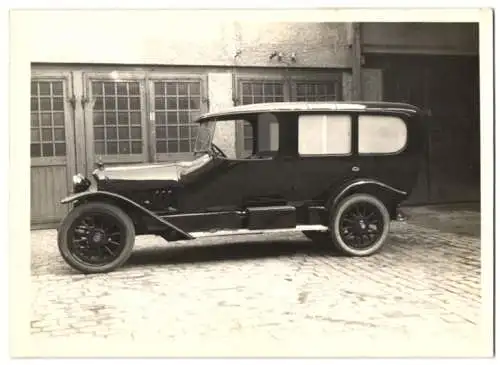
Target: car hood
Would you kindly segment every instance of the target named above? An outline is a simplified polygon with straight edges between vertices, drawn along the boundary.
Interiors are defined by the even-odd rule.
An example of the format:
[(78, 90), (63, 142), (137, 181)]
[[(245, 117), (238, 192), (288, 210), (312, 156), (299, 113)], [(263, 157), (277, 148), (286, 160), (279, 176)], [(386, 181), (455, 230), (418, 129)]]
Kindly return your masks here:
[(94, 171), (94, 175), (100, 180), (168, 180), (179, 181), (179, 180), (183, 173), (189, 172), (210, 161), (210, 157), (207, 155), (203, 155), (203, 156), (192, 161), (181, 161), (173, 163), (157, 163), (151, 164), (129, 165), (105, 167)]
[(103, 169), (99, 169), (94, 172), (94, 175), (100, 180), (170, 180), (179, 181), (179, 172), (186, 166), (190, 166), (191, 162), (177, 162), (175, 163), (156, 164), (138, 165), (131, 165), (106, 167)]

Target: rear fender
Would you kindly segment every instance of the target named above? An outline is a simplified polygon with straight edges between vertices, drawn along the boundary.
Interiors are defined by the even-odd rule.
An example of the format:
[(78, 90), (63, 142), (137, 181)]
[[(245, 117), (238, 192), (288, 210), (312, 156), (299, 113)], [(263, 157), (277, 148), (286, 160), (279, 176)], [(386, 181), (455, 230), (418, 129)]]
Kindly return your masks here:
[(361, 179), (353, 181), (346, 184), (331, 194), (326, 206), (330, 208), (336, 207), (340, 202), (344, 198), (355, 193), (364, 193), (372, 195), (381, 200), (386, 206), (392, 218), (396, 217), (397, 213), (396, 209), (399, 202), (405, 199), (408, 195), (408, 193), (402, 190), (393, 187), (377, 180), (371, 179)]
[(150, 218), (166, 228), (175, 231), (184, 239), (193, 239), (195, 238), (188, 233), (147, 209), (133, 201), (121, 195), (104, 191), (88, 191), (71, 195), (61, 200), (62, 205), (63, 204), (75, 203), (83, 201), (90, 201), (106, 199), (112, 201), (118, 205), (126, 207), (130, 209), (134, 209), (142, 215)]

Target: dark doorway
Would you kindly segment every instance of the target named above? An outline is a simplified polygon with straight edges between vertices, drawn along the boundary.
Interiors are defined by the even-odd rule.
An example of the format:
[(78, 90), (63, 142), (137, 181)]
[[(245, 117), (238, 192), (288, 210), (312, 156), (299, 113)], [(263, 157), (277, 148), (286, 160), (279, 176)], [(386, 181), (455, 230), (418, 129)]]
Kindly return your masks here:
[(429, 129), (428, 154), (424, 162), (419, 182), (407, 204), (446, 203), (480, 201), (480, 129), (479, 106), (479, 64), (477, 56), (435, 56), (380, 54), (365, 54), (366, 62), (364, 66), (368, 68), (378, 68), (383, 70), (383, 100), (389, 101), (407, 102), (432, 111), (429, 120)]

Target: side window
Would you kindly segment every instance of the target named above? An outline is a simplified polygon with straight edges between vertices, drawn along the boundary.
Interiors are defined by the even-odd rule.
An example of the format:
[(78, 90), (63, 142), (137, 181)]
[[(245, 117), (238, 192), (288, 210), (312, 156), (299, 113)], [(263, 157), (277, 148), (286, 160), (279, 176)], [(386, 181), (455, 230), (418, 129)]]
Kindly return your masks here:
[(359, 128), (358, 147), (359, 154), (380, 154), (395, 153), (401, 150), (406, 145), (407, 139), (407, 130), (405, 122), (401, 118), (393, 116), (371, 115), (360, 115), (358, 121)]
[(240, 127), (243, 131), (243, 150), (240, 158), (249, 158), (253, 153), (252, 149), (253, 147), (253, 140), (256, 139), (257, 143), (257, 149), (254, 154), (262, 157), (271, 157), (275, 155), (279, 148), (279, 122), (275, 115), (271, 113), (264, 113), (258, 116), (256, 134), (255, 134), (251, 124), (247, 121), (240, 121)]
[(351, 152), (351, 117), (348, 115), (318, 115), (303, 115), (299, 116), (298, 125), (298, 151), (300, 155), (349, 155)]
[(279, 147), (279, 123), (277, 119), (274, 114), (268, 113), (264, 113), (259, 116), (258, 121), (258, 129), (259, 133), (258, 140), (258, 152), (274, 152), (278, 151)]

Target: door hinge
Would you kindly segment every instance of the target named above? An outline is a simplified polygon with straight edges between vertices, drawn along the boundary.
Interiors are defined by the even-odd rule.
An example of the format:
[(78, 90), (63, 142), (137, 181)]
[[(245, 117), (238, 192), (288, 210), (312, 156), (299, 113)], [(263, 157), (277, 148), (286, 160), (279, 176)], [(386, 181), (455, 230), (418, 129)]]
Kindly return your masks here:
[(202, 101), (206, 104), (207, 108), (207, 110), (210, 110), (210, 102), (209, 98), (203, 98)]

